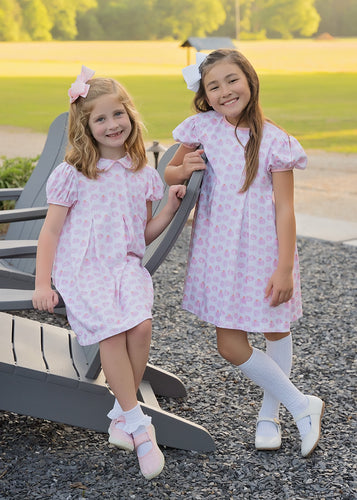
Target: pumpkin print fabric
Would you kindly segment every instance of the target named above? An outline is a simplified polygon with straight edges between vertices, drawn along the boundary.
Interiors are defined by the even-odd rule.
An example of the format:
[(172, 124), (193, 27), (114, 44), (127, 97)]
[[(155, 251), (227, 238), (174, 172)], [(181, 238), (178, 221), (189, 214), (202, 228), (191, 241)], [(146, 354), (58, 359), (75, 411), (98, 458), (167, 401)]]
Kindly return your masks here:
[(306, 167), (307, 160), (306, 155), (298, 141), (271, 123), (265, 123), (259, 155), (259, 169), (254, 182), (246, 192), (240, 193), (244, 178), (244, 148), (249, 138), (249, 128), (237, 128), (238, 141), (235, 134), (235, 127), (214, 110), (189, 117), (173, 131), (174, 139), (192, 147), (201, 144), (208, 159), (200, 194), (194, 217), (184, 289), (183, 308), (195, 314), (201, 319), (222, 328), (243, 330), (249, 332), (286, 332), (290, 330), (290, 323), (302, 316), (299, 266), (297, 252), (295, 248), (294, 269), (294, 293), (289, 302), (273, 307), (269, 305), (270, 297), (264, 298), (265, 288), (278, 263), (278, 243), (276, 230), (272, 183), (272, 172)]

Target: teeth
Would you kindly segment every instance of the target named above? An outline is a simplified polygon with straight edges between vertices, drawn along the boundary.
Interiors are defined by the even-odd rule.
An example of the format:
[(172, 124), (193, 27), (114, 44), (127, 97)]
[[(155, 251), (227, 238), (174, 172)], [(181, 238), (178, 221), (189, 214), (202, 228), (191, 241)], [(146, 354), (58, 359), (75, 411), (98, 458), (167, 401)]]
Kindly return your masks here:
[(229, 105), (237, 101), (237, 98), (235, 98), (231, 100), (224, 103), (224, 105)]

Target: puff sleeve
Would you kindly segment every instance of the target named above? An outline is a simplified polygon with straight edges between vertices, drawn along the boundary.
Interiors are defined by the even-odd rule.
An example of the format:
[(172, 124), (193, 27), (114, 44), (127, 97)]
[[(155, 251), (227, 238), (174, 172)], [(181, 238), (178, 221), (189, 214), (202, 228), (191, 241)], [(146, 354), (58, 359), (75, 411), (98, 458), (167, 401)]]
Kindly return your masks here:
[(78, 182), (75, 168), (67, 163), (64, 162), (57, 166), (48, 179), (46, 189), (47, 199), (47, 203), (69, 207), (75, 204), (78, 198)]
[(173, 137), (175, 141), (183, 143), (189, 147), (195, 147), (199, 146), (201, 142), (199, 138), (199, 133), (196, 124), (197, 119), (197, 115), (193, 115), (186, 119), (173, 130)]
[(153, 168), (148, 166), (147, 169), (148, 172), (146, 190), (146, 201), (153, 201), (160, 200), (163, 196), (164, 190), (164, 186), (160, 176), (158, 172)]
[(284, 134), (284, 136), (277, 139), (275, 146), (272, 150), (268, 166), (268, 170), (271, 172), (275, 172), (287, 170), (291, 170), (295, 168), (302, 169), (306, 169), (307, 159), (306, 154), (299, 142), (294, 137)]

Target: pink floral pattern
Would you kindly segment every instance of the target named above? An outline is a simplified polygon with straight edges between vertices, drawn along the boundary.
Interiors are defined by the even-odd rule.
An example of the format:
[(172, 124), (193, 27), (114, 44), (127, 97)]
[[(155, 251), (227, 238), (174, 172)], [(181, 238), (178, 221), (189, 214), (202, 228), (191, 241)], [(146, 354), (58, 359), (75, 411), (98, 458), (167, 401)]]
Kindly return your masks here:
[[(272, 124), (266, 122), (259, 154), (260, 160), (258, 174), (248, 191), (244, 193), (239, 192), (244, 180), (244, 152), (235, 135), (235, 128), (214, 110), (189, 117), (174, 130), (173, 135), (176, 140), (189, 145), (203, 145), (208, 161), (194, 218), (184, 290), (183, 307), (203, 320), (222, 328), (237, 329), (252, 332), (284, 332), (290, 330), (290, 322), (298, 319), (302, 314), (299, 267), (297, 250), (295, 254), (294, 277), (294, 292), (291, 301), (272, 308), (264, 295), (265, 288), (278, 263), (278, 243), (276, 231), (271, 172), (296, 168), (305, 169), (307, 161), (306, 155), (297, 140)], [(237, 132), (240, 142), (245, 145), (249, 138), (249, 129), (238, 128)]]
[(89, 345), (127, 330), (151, 317), (151, 311), (153, 300), (153, 290), (151, 276), (141, 263), (145, 251), (146, 201), (160, 199), (163, 195), (163, 184), (156, 170), (148, 166), (136, 172), (131, 171), (131, 159), (127, 156), (117, 161), (99, 159), (98, 167), (101, 171), (98, 179), (92, 180), (87, 178), (70, 165), (64, 162), (57, 167), (49, 178), (47, 186), (47, 203), (68, 206), (69, 210), (61, 233), (54, 262), (52, 274), (54, 284), (63, 297), (66, 307), (68, 319), (81, 345)]

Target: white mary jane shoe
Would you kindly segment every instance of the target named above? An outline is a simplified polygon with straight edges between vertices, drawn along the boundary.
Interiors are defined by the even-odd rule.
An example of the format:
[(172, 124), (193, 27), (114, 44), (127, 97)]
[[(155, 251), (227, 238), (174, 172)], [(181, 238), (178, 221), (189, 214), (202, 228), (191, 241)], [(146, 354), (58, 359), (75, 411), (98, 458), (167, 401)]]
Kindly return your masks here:
[(307, 396), (309, 403), (307, 409), (298, 416), (295, 420), (296, 422), (303, 418), (310, 417), (311, 423), (311, 429), (303, 439), (302, 437), (301, 449), (301, 453), (303, 457), (309, 457), (316, 447), (320, 438), (321, 430), (321, 423), (322, 417), (324, 412), (325, 404), (321, 399), (315, 396)]
[[(263, 418), (258, 418), (255, 439), (255, 448), (258, 450), (264, 450), (269, 451), (278, 450), (281, 446), (281, 428), (279, 420), (276, 418), (261, 417)], [(264, 422), (262, 421), (272, 422), (276, 426), (278, 433), (274, 436), (262, 436), (258, 435), (258, 426), (259, 422)]]

